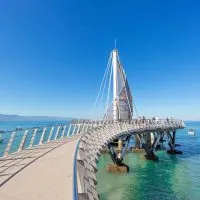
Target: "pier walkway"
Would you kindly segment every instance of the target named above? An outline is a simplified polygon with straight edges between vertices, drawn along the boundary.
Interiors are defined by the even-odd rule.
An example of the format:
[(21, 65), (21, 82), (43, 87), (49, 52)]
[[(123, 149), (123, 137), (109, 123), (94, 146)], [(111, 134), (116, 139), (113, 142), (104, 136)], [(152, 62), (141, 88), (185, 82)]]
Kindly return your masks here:
[(31, 149), (24, 150), (18, 153), (12, 154), (0, 160), (0, 185), (1, 183), (0, 192), (0, 199), (3, 200), (46, 200), (44, 199), (53, 200), (57, 199), (61, 200), (72, 199), (72, 184), (73, 164), (73, 160), (75, 148), (77, 142), (79, 137), (74, 136), (72, 137), (63, 139), (55, 141), (45, 144), (39, 145)]

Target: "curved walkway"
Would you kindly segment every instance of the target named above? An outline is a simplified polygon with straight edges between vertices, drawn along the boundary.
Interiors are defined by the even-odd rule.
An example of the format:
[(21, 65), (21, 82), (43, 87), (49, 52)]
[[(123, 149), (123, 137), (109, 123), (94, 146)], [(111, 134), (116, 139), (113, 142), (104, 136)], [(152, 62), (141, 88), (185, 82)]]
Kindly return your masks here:
[(46, 200), (44, 199), (53, 200), (57, 199), (61, 200), (72, 199), (72, 184), (73, 164), (74, 152), (79, 136), (74, 137), (65, 139), (46, 144), (40, 145), (32, 149), (26, 150), (10, 155), (10, 156), (0, 160), (0, 199), (3, 200)]
[[(97, 169), (96, 164), (98, 160), (101, 153), (102, 147), (109, 145), (107, 144), (120, 136), (125, 135), (130, 135), (135, 134), (140, 135), (145, 133), (149, 134), (151, 132), (156, 132), (160, 134), (178, 129), (186, 127), (182, 121), (168, 121), (164, 120), (154, 121), (147, 120), (142, 123), (136, 123), (136, 121), (132, 121), (129, 123), (120, 122), (116, 123), (112, 123), (97, 127), (97, 128), (87, 132), (83, 136), (80, 140), (79, 144), (77, 148), (75, 168), (77, 170), (75, 174), (74, 181), (74, 186), (76, 189), (74, 192), (74, 200), (82, 199), (87, 200), (99, 200), (98, 194), (96, 190), (96, 183), (97, 185), (96, 175)], [(155, 143), (156, 143), (161, 139), (158, 137)]]

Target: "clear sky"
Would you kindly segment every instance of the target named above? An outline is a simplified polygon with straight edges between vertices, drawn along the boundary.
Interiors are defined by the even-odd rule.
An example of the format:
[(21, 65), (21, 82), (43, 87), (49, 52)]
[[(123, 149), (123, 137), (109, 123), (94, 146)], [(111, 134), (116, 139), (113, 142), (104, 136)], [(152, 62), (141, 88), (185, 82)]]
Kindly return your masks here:
[(171, 0), (163, 1), (159, 0), (123, 1), (109, 1), (105, 0), (99, 1), (53, 0), (0, 0), (0, 113), (8, 114), (39, 115), (78, 117), (88, 117), (91, 112), (110, 52), (114, 46), (114, 41), (116, 37), (121, 60), (125, 69), (136, 105), (140, 115), (151, 116), (172, 116), (185, 119), (200, 119), (200, 1)]

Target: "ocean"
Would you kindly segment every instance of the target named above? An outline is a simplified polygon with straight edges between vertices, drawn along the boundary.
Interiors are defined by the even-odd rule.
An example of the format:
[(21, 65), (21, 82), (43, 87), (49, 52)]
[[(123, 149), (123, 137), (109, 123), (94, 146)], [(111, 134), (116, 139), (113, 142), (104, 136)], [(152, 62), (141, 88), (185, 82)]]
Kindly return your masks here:
[(48, 126), (58, 124), (64, 124), (67, 122), (65, 121), (0, 121), (0, 130), (13, 130), (17, 128), (29, 128), (41, 126)]
[[(126, 174), (106, 173), (106, 165), (112, 162), (109, 154), (102, 154), (99, 161), (98, 165), (97, 182), (98, 180), (97, 190), (100, 195), (100, 200), (200, 200), (200, 122), (185, 122), (187, 128), (177, 131), (177, 142), (175, 143), (182, 145), (176, 149), (183, 151), (183, 155), (168, 155), (165, 150), (156, 151), (156, 155), (159, 157), (159, 161), (155, 162), (144, 159), (144, 153), (127, 153), (124, 159), (124, 163), (130, 167), (130, 172)], [(187, 131), (191, 128), (196, 130), (196, 136), (188, 136)]]

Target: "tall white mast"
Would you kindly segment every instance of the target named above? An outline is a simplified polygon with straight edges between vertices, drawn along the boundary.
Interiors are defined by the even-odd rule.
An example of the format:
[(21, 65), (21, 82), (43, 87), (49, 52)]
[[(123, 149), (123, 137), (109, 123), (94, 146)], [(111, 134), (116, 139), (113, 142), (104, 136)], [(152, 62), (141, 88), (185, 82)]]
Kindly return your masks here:
[[(108, 71), (107, 76), (109, 76), (108, 85), (108, 89), (106, 105), (106, 111), (103, 119), (106, 120), (112, 120), (117, 122), (122, 120), (131, 120), (132, 118), (132, 107), (133, 109), (132, 102), (132, 98), (131, 94), (126, 77), (125, 73), (119, 59), (119, 53), (117, 49), (115, 47), (115, 49), (111, 51), (111, 55), (109, 60)], [(112, 102), (109, 106), (109, 98), (112, 92), (110, 92), (110, 88), (111, 84), (113, 87), (113, 97)], [(105, 80), (104, 86), (103, 89), (105, 86), (106, 82)]]
[(118, 77), (117, 79), (118, 75), (118, 53), (117, 49), (114, 49), (112, 52), (112, 59), (113, 75), (113, 120), (115, 121), (119, 121), (118, 100)]

